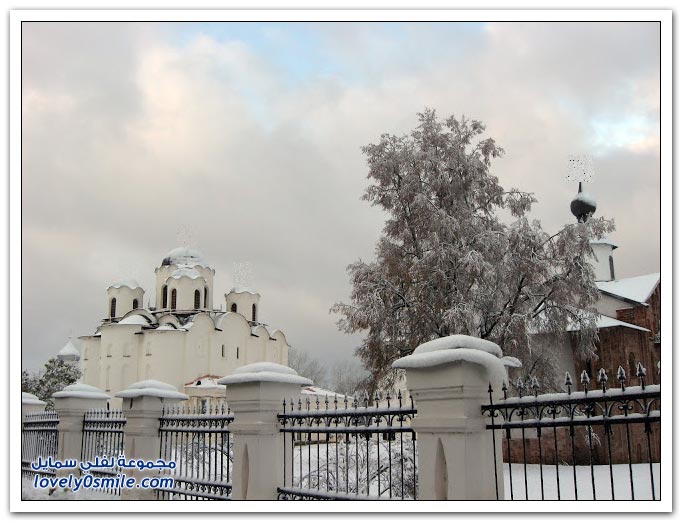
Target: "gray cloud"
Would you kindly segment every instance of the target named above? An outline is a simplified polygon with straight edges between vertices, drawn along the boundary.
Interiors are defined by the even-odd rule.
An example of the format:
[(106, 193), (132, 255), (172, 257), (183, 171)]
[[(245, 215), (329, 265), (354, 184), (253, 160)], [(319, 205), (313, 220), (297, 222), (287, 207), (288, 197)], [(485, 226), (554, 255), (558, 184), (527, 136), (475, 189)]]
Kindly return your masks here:
[(359, 149), (385, 132), (406, 133), (416, 124), (415, 112), (432, 105), (442, 114), (464, 114), (485, 121), (488, 131), (508, 152), (493, 166), (503, 185), (534, 191), (539, 201), (533, 212), (550, 231), (572, 219), (567, 207), (577, 188), (564, 181), (567, 154), (593, 153), (598, 176), (588, 189), (598, 199), (599, 213), (616, 219), (617, 272), (621, 277), (659, 270), (660, 251), (658, 26), (654, 24), (491, 24), (481, 27), (409, 24), (378, 32), (366, 25), (308, 26), (321, 43), (317, 53), (331, 64), (328, 71), (291, 82), (283, 65), (245, 41), (198, 34), (179, 39), (179, 25), (81, 24), (24, 24), (23, 35), (22, 311), (23, 365), (35, 370), (64, 344), (68, 335), (90, 334), (106, 310), (105, 288), (116, 277), (133, 276), (153, 295), (153, 270), (177, 241), (178, 227), (187, 223), (194, 232), (193, 242), (216, 268), (216, 306), (230, 286), (232, 262), (249, 260), (254, 264), (256, 284), (263, 295), (262, 318), (285, 331), (291, 344), (327, 360), (350, 358), (358, 339), (338, 333), (328, 307), (349, 294), (345, 265), (360, 257), (371, 258), (384, 217), (359, 199), (367, 183), (365, 163)]

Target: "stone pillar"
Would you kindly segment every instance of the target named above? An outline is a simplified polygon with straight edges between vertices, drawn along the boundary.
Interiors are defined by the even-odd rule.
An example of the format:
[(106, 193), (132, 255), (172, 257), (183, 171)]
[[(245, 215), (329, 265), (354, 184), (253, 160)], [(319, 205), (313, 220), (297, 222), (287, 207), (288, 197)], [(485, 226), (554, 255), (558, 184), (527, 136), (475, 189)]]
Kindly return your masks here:
[(274, 363), (255, 363), (238, 368), (231, 375), (218, 380), (219, 384), (226, 384), (226, 399), (235, 416), (230, 428), (234, 438), (234, 462), (232, 480), (232, 500), (277, 500), (277, 488), (283, 483), (284, 463), (284, 447), (277, 415), (282, 412), (282, 400), (300, 396), (301, 386), (311, 385), (312, 381), (299, 375), (291, 368)]
[(22, 392), (22, 421), (26, 414), (44, 412), (45, 408), (46, 402), (41, 400), (36, 396), (32, 394), (26, 392)]
[(488, 387), (490, 383), (497, 391), (506, 377), (506, 369), (498, 345), (465, 336), (454, 336), (423, 344), (411, 355), (397, 360), (392, 366), (406, 370), (407, 386), (411, 393), (418, 413), (411, 425), (417, 434), (418, 446), (419, 500), (496, 500), (496, 482), (500, 498), (504, 500), (501, 436), (496, 436), (495, 452), (491, 431), (486, 429), (487, 416), (482, 415), (481, 406), (489, 403)]
[[(153, 380), (148, 380), (131, 384), (126, 390), (116, 393), (116, 397), (122, 398), (122, 410), (126, 420), (126, 425), (124, 435), (125, 457), (127, 461), (131, 459), (147, 461), (155, 461), (160, 458), (159, 425), (164, 406), (173, 405), (180, 401), (187, 400), (188, 396), (179, 392), (173, 385)], [(156, 500), (156, 492), (151, 489), (145, 489), (137, 488), (123, 488), (120, 497), (124, 500)], [(159, 470), (142, 470), (135, 468), (126, 469), (126, 476), (135, 478), (138, 486), (144, 477), (157, 476)]]
[[(80, 383), (75, 383), (52, 395), (54, 399), (54, 409), (59, 414), (58, 460), (74, 459), (80, 462), (82, 445), (82, 432), (84, 416), (87, 410), (98, 408), (106, 408), (107, 402), (111, 397), (96, 387)], [(57, 476), (67, 476), (73, 471), (69, 469), (57, 470)]]

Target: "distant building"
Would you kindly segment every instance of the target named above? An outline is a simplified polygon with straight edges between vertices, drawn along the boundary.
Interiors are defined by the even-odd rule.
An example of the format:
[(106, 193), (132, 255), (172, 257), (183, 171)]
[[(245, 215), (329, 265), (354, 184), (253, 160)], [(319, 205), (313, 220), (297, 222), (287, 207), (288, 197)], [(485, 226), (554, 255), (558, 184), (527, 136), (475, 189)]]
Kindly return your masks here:
[(287, 364), (289, 345), (282, 331), (268, 327), (260, 317), (260, 294), (249, 288), (233, 288), (225, 294), (225, 310), (213, 306), (214, 291), (213, 284), (215, 271), (209, 266), (200, 252), (194, 249), (181, 247), (168, 252), (156, 269), (155, 306), (143, 307), (145, 290), (134, 280), (120, 281), (107, 287), (106, 316), (93, 334), (80, 337), (82, 343), (81, 366), (83, 373), (82, 381), (113, 394), (138, 381), (152, 379), (172, 384), (201, 404), (201, 400), (215, 398), (217, 389), (204, 385), (207, 378), (213, 381), (232, 372), (236, 367), (262, 361)]

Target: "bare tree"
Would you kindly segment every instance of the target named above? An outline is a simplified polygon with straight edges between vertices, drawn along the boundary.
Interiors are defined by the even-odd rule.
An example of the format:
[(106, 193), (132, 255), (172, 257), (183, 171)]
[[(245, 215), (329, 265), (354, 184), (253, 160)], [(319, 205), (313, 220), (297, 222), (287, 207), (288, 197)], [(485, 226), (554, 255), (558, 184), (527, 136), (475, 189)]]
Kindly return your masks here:
[(324, 387), (328, 385), (327, 371), (320, 361), (304, 351), (293, 348), (289, 348), (288, 364), (292, 368), (300, 375), (311, 379), (316, 386)]

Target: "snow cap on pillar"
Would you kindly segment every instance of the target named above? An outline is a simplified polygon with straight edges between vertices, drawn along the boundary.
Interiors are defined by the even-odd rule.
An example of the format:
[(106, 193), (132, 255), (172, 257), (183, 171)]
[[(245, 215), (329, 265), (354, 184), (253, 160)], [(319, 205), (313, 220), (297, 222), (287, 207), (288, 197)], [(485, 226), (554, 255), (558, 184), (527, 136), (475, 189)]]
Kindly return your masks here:
[(424, 369), (446, 364), (462, 362), (463, 361), (483, 366), (487, 369), (492, 385), (498, 385), (507, 380), (507, 376), (505, 366), (521, 367), (520, 361), (513, 357), (504, 356), (500, 347), (495, 343), (482, 339), (465, 335), (453, 335), (426, 342), (416, 348), (412, 354), (395, 361), (392, 366), (397, 369)]
[(101, 390), (93, 386), (81, 383), (75, 383), (66, 387), (62, 390), (53, 394), (52, 398), (70, 398), (93, 399), (109, 399), (112, 397)]
[(144, 380), (132, 384), (126, 389), (115, 394), (116, 397), (123, 398), (136, 398), (146, 396), (155, 397), (163, 399), (167, 399), (188, 400), (189, 397), (185, 394), (177, 391), (176, 387), (170, 384), (155, 380)]
[(22, 392), (22, 405), (41, 406), (45, 406), (46, 402), (39, 399), (36, 395), (26, 392)]
[(312, 385), (314, 381), (298, 375), (296, 371), (290, 367), (275, 363), (264, 362), (260, 362), (243, 366), (236, 369), (231, 375), (221, 378), (217, 384), (233, 384), (253, 382), (272, 382), (292, 384), (298, 384), (302, 386)]

